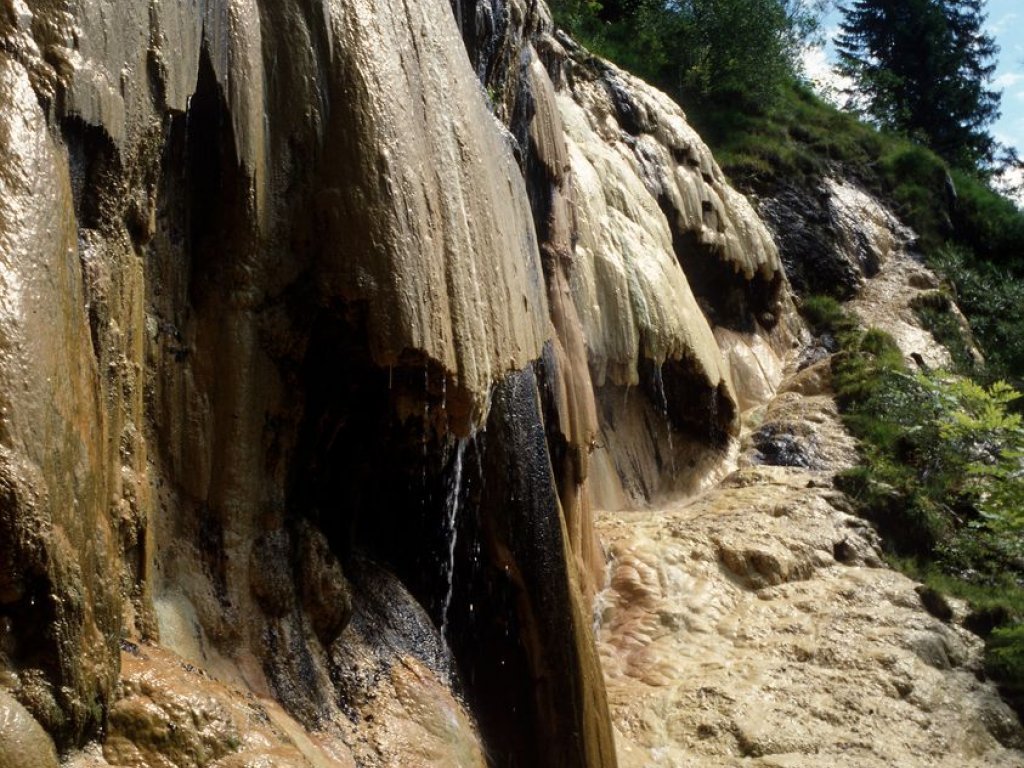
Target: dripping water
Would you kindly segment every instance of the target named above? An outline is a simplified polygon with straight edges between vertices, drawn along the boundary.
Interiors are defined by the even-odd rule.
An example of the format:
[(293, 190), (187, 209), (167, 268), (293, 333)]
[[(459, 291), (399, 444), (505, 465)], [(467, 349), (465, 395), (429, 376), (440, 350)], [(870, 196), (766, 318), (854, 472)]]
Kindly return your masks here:
[(669, 405), (663, 379), (663, 365), (659, 365), (654, 368), (653, 378), (658, 398), (657, 406), (663, 416), (665, 423), (668, 441), (670, 465), (673, 481), (676, 475), (675, 455), (672, 435), (673, 430), (669, 413)]
[[(484, 453), (484, 440), (486, 433), (483, 429), (473, 435), (474, 451), (476, 457), (477, 471), (479, 483), (479, 496), (482, 497), (486, 483), (483, 457)], [(482, 547), (480, 534), (481, 526), (479, 519), (473, 530), (474, 534), (471, 549), (471, 577), (475, 578), (480, 565)], [(468, 608), (471, 615), (474, 610), (474, 605), (471, 601)], [(477, 507), (477, 514), (479, 518), (479, 507)]]
[(712, 390), (709, 406), (709, 413), (708, 426), (709, 438), (714, 439), (715, 437), (715, 432), (718, 425), (718, 414), (719, 406), (717, 390)]
[(445, 531), (448, 537), (448, 557), (446, 567), (447, 588), (442, 610), (442, 616), (440, 632), (443, 641), (447, 643), (448, 627), (448, 615), (453, 594), (455, 555), (458, 527), (458, 516), (461, 493), (464, 452), (467, 444), (473, 435), (467, 438), (460, 438), (457, 444), (453, 468), (453, 475), (446, 502)]

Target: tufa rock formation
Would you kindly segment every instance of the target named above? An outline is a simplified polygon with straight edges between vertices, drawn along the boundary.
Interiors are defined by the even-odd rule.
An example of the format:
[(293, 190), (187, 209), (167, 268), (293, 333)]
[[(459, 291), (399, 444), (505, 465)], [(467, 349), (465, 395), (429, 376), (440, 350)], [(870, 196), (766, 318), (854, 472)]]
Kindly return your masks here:
[[(631, 595), (598, 537), (597, 510), (623, 513), (712, 487), (736, 466), (744, 419), (773, 397), (801, 335), (773, 236), (744, 197), (732, 189), (677, 105), (555, 32), (545, 5), (517, 0), (282, 0), (8, 2), (0, 4), (0, 733), (1, 764), (101, 766), (404, 765), (614, 766), (631, 748), (657, 750), (623, 725), (619, 666), (607, 649), (627, 647), (603, 617), (611, 589)], [(745, 548), (735, 534), (718, 548), (731, 578), (752, 590), (808, 577), (828, 560)], [(828, 445), (800, 452), (787, 444), (759, 456), (797, 455), (823, 472), (834, 452)], [(870, 561), (871, 541), (857, 539), (842, 560)], [(763, 445), (794, 432), (780, 416)]]

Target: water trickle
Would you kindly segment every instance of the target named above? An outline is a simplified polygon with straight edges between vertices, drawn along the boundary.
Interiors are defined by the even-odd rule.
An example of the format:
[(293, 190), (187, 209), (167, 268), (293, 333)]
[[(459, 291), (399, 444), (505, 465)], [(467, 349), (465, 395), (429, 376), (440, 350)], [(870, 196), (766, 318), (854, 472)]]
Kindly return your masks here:
[(659, 365), (654, 368), (653, 378), (658, 400), (656, 407), (660, 410), (665, 422), (668, 443), (670, 464), (673, 479), (676, 475), (675, 456), (672, 434), (673, 430), (669, 413), (669, 406), (663, 378), (662, 365)]
[[(484, 452), (484, 441), (486, 433), (482, 427), (479, 432), (474, 432), (472, 436), (476, 461), (479, 484), (478, 496), (482, 496), (485, 487)], [(475, 578), (481, 559), (480, 525), (478, 520), (474, 528), (475, 534), (470, 546), (471, 554), (471, 576)], [(472, 604), (469, 609), (472, 613)]]
[(709, 438), (714, 439), (715, 435), (715, 431), (718, 425), (718, 419), (719, 403), (716, 391), (712, 391), (712, 395), (710, 401), (708, 409), (709, 418), (707, 420)]
[(447, 643), (448, 625), (448, 614), (453, 594), (455, 555), (458, 527), (458, 516), (461, 492), (464, 452), (467, 444), (472, 436), (459, 439), (456, 448), (452, 479), (446, 502), (445, 532), (448, 536), (448, 555), (446, 571), (447, 589), (442, 611), (442, 618), (440, 631), (442, 639)]
[(592, 630), (595, 638), (600, 637), (600, 632), (607, 610), (613, 607), (613, 598), (611, 584), (611, 576), (615, 568), (617, 559), (613, 556), (606, 566), (604, 573), (604, 581), (594, 597), (592, 615)]

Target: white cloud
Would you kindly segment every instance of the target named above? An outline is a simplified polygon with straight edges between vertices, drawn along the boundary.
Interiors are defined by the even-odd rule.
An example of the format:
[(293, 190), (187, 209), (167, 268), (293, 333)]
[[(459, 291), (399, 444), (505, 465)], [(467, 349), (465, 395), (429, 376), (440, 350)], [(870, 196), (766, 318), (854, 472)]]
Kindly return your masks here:
[(1001, 17), (993, 23), (988, 25), (989, 30), (992, 34), (997, 35), (1008, 29), (1018, 17), (1018, 14), (1014, 13), (1010, 13)]
[(1013, 87), (1020, 83), (1024, 82), (1024, 73), (1013, 71), (1003, 73), (997, 76), (993, 81), (993, 85), (1001, 89), (1008, 89)]
[(1005, 196), (1012, 200), (1019, 208), (1024, 207), (1024, 169), (1018, 167), (1009, 169), (999, 176), (993, 179), (993, 186)]
[(823, 46), (815, 45), (804, 48), (802, 59), (803, 68), (806, 76), (818, 94), (828, 101), (836, 105), (844, 103), (843, 91), (852, 89), (854, 84), (852, 79), (843, 76), (836, 72), (828, 58), (828, 54)]

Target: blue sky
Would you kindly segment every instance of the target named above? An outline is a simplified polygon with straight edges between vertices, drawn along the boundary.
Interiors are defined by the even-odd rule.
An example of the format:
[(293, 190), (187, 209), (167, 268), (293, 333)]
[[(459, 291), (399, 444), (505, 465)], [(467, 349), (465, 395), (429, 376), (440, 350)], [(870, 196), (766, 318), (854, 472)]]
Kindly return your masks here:
[(1019, 0), (988, 0), (988, 29), (1002, 49), (999, 54), (995, 85), (1003, 91), (1001, 119), (991, 128), (997, 139), (1004, 143), (1015, 147), (1024, 155), (1024, 4)]
[[(1003, 92), (1000, 119), (991, 126), (992, 133), (1000, 142), (1016, 148), (1024, 156), (1024, 2), (1020, 0), (988, 0), (986, 28), (1000, 47), (995, 78), (992, 85)], [(825, 51), (810, 51), (805, 60), (809, 75), (815, 79), (821, 79), (827, 58), (831, 56), (831, 43)], [(823, 20), (822, 30), (829, 39), (834, 36), (841, 14), (832, 9)]]

